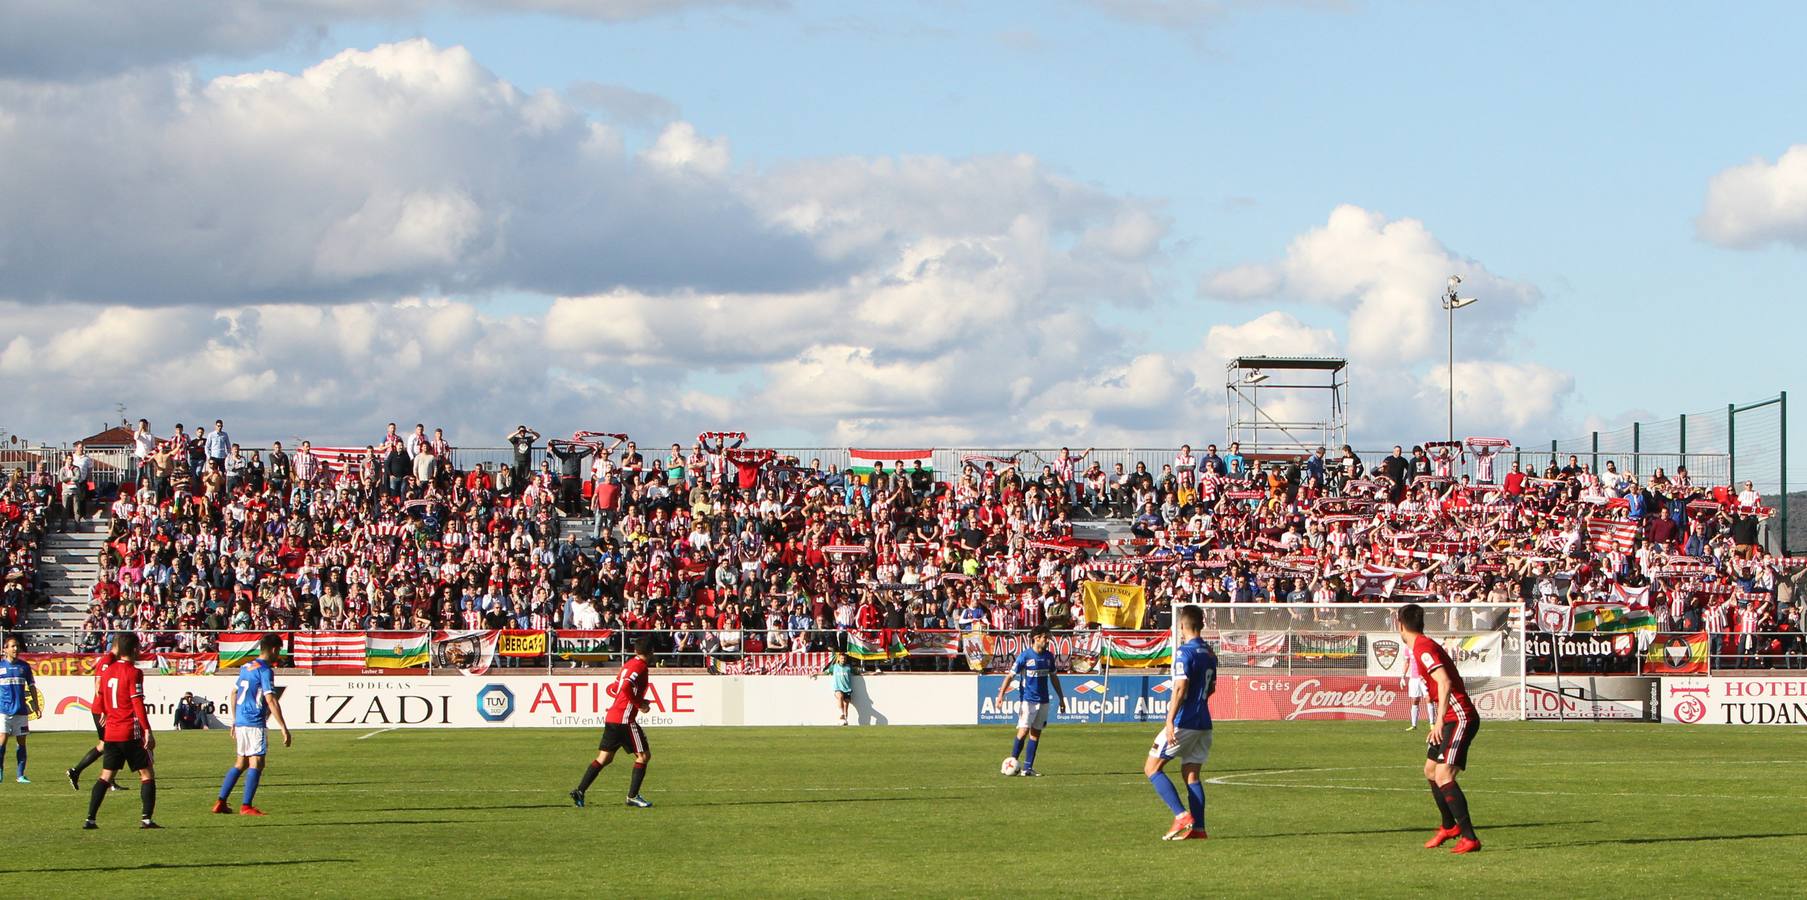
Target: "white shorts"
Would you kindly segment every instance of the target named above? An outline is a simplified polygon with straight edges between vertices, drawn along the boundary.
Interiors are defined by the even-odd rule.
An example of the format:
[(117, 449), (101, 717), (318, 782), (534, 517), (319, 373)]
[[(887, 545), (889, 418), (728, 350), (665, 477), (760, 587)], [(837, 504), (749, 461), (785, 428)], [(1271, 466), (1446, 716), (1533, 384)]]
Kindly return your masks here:
[(1423, 698), (1427, 696), (1427, 685), (1424, 678), (1416, 676), (1408, 676), (1406, 680), (1408, 696), (1411, 699)]
[(30, 716), (26, 714), (0, 716), (0, 735), (24, 737), (29, 736), (29, 726)]
[(263, 728), (244, 726), (234, 726), (233, 730), (236, 744), (236, 752), (238, 756), (246, 757), (267, 756), (267, 729)]
[(1163, 727), (1157, 735), (1149, 753), (1149, 757), (1165, 760), (1177, 758), (1185, 765), (1204, 765), (1208, 760), (1212, 743), (1213, 729), (1187, 729), (1175, 727), (1174, 732), (1176, 745), (1168, 745), (1165, 740), (1167, 730)]
[(1051, 704), (1042, 702), (1033, 702), (1023, 701), (1020, 706), (1018, 722), (1018, 727), (1039, 730), (1046, 728), (1051, 709)]

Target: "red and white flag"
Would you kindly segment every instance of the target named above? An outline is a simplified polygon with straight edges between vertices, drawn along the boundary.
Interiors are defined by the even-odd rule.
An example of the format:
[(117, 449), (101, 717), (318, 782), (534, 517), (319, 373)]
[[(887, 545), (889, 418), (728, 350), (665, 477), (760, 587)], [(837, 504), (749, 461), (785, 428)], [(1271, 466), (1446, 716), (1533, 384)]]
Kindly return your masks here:
[(1569, 605), (1559, 603), (1539, 602), (1536, 609), (1538, 623), (1545, 632), (1562, 633), (1571, 631), (1573, 627), (1573, 610)]
[(361, 465), (366, 453), (365, 449), (360, 447), (324, 447), (316, 446), (311, 448), (311, 452), (323, 470), (334, 473), (342, 472), (349, 467), (355, 468)]
[(1640, 587), (1631, 587), (1621, 584), (1615, 584), (1612, 590), (1613, 600), (1641, 610), (1647, 611), (1651, 610), (1651, 588), (1648, 584)]
[(1629, 552), (1633, 550), (1639, 530), (1637, 523), (1590, 518), (1585, 521), (1590, 548), (1599, 551), (1610, 551)]
[(298, 632), (293, 637), (293, 663), (300, 668), (345, 667), (362, 669), (366, 654), (366, 639), (364, 633), (346, 632)]

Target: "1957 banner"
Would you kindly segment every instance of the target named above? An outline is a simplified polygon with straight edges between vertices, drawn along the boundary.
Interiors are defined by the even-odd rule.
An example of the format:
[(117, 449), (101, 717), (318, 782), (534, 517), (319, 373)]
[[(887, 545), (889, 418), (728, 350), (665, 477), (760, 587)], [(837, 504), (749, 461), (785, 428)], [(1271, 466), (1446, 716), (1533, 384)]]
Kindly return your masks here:
[[(1464, 677), (1499, 677), (1502, 673), (1503, 635), (1498, 632), (1482, 632), (1468, 635), (1435, 635)], [(1379, 677), (1390, 676), (1396, 679), (1403, 677), (1407, 670), (1406, 649), (1400, 636), (1394, 632), (1371, 632), (1366, 635), (1367, 661), (1367, 675)]]

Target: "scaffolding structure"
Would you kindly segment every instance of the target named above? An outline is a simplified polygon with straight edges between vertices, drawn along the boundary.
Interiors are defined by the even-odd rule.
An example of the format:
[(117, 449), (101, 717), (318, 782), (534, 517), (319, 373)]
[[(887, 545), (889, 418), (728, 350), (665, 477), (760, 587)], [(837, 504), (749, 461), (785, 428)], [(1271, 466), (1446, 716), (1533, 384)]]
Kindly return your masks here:
[[(1226, 365), (1227, 440), (1240, 443), (1243, 453), (1303, 454), (1322, 446), (1333, 450), (1348, 442), (1349, 381), (1347, 359), (1332, 357), (1239, 356)], [(1312, 419), (1306, 409), (1323, 409), (1322, 419)]]

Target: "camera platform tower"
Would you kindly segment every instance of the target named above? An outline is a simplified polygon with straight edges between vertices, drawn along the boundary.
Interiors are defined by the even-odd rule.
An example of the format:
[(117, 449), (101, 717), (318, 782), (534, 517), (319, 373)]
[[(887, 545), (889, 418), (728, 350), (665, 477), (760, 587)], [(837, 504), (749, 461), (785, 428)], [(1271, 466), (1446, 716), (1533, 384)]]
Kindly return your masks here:
[(1330, 357), (1237, 356), (1226, 365), (1227, 440), (1241, 443), (1243, 453), (1303, 454), (1323, 445), (1333, 452), (1348, 439), (1348, 379), (1346, 359)]

